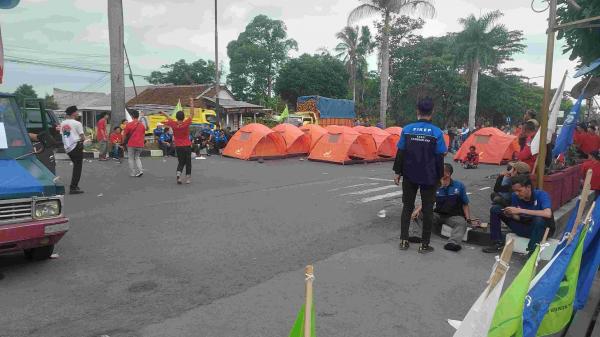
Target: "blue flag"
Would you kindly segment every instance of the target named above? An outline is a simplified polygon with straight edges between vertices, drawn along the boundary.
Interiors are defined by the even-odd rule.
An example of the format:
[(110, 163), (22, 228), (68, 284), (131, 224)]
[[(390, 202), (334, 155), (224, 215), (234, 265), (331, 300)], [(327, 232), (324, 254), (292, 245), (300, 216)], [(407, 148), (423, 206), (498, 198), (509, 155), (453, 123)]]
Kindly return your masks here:
[[(523, 313), (523, 337), (535, 337), (541, 324), (548, 312), (550, 306), (555, 300), (567, 295), (569, 287), (562, 290), (561, 283), (567, 283), (566, 278), (577, 277), (577, 275), (565, 275), (572, 258), (577, 248), (580, 247), (580, 240), (582, 229), (581, 225), (571, 243), (562, 249), (539, 273), (532, 282), (527, 296), (525, 300), (525, 307)], [(570, 312), (566, 315), (562, 315), (567, 319), (562, 321), (566, 324), (570, 316)], [(552, 314), (557, 314), (560, 312), (555, 312)]]
[(573, 107), (571, 111), (565, 120), (559, 134), (558, 135), (555, 146), (552, 152), (552, 156), (555, 157), (565, 152), (568, 148), (573, 142), (573, 138), (577, 123), (579, 120), (579, 114), (581, 106), (583, 99), (583, 93), (582, 93)]
[(584, 242), (584, 250), (582, 258), (577, 288), (576, 296), (574, 304), (574, 309), (579, 310), (585, 307), (589, 293), (594, 277), (600, 266), (600, 204), (600, 196), (596, 200), (596, 205), (592, 213), (592, 219), (590, 223), (587, 235)]

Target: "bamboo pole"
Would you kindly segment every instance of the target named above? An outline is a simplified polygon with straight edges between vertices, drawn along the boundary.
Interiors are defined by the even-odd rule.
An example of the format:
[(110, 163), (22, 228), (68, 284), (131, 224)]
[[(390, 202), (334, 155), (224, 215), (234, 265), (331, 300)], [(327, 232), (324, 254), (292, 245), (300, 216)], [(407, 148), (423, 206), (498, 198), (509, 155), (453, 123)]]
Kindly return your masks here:
[(583, 215), (584, 209), (589, 197), (591, 191), (591, 186), (592, 170), (590, 169), (586, 172), (586, 176), (584, 182), (583, 189), (581, 193), (579, 205), (576, 217), (575, 222), (571, 231), (568, 239), (567, 244), (570, 244), (574, 235), (576, 234)]
[(314, 274), (313, 265), (308, 265), (305, 269), (306, 294), (305, 306), (304, 329), (304, 337), (311, 337), (312, 308), (313, 300), (313, 288)]
[(542, 240), (540, 244), (540, 246), (546, 243), (550, 228), (547, 227), (543, 236)]
[(488, 281), (488, 284), (486, 298), (496, 286), (508, 269), (508, 265), (511, 259), (513, 251), (514, 245), (514, 240), (510, 239), (505, 245), (503, 250), (500, 256), (500, 260), (497, 264)]

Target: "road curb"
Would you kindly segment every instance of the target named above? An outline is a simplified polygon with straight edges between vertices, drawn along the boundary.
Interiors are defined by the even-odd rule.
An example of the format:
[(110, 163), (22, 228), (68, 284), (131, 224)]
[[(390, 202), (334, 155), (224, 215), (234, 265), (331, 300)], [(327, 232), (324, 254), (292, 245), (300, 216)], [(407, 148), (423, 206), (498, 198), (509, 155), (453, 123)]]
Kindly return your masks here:
[[(162, 150), (143, 150), (140, 155), (142, 157), (161, 157), (164, 155), (163, 154)], [(83, 156), (84, 159), (98, 159), (99, 157), (99, 152), (97, 151), (84, 151)], [(70, 160), (69, 156), (65, 153), (64, 152), (62, 153), (58, 152), (56, 153), (55, 154), (55, 159), (58, 160)], [(125, 150), (125, 158), (127, 158), (127, 153)]]

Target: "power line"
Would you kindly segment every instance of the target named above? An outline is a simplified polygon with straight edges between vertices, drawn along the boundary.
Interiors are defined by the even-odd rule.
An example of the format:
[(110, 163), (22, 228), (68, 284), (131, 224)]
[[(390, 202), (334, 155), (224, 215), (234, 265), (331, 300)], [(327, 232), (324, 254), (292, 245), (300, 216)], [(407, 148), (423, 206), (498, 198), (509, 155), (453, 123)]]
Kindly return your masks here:
[[(6, 56), (5, 59), (6, 62), (22, 64), (29, 64), (49, 67), (61, 69), (78, 71), (99, 73), (110, 74), (110, 71), (106, 70), (90, 68), (91, 67), (77, 66), (71, 65), (58, 63), (54, 63), (47, 61), (25, 58), (22, 57)], [(145, 78), (149, 76), (145, 75), (130, 75), (133, 76)]]

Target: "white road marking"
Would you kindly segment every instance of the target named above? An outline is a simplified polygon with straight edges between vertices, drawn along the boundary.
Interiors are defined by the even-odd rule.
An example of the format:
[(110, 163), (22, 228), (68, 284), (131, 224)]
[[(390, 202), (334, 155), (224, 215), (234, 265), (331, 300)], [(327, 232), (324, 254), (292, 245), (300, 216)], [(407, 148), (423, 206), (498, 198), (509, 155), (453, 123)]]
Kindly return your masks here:
[(376, 192), (393, 188), (398, 188), (398, 186), (394, 185), (390, 185), (386, 186), (375, 188), (364, 190), (353, 192), (342, 194), (339, 196), (356, 195), (360, 195)]
[(337, 188), (328, 190), (328, 192), (337, 191), (342, 189), (346, 189), (363, 186), (372, 186), (380, 184), (378, 183), (362, 183), (364, 184), (359, 184)]
[(484, 187), (478, 190), (482, 191), (485, 190), (492, 188), (490, 187)]
[(465, 194), (470, 195), (472, 194), (472, 192), (468, 192)]
[(370, 177), (366, 178), (366, 179), (378, 181), (385, 181), (392, 182), (395, 180), (391, 179), (389, 179), (375, 178)]
[(395, 197), (398, 196), (400, 196), (404, 193), (401, 191), (395, 191), (397, 192), (386, 193), (388, 194), (377, 195), (372, 197), (363, 198), (359, 201), (362, 203), (365, 203), (378, 200)]

